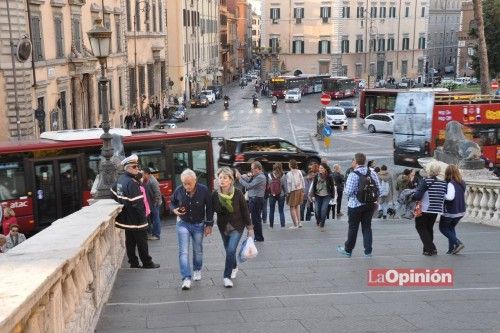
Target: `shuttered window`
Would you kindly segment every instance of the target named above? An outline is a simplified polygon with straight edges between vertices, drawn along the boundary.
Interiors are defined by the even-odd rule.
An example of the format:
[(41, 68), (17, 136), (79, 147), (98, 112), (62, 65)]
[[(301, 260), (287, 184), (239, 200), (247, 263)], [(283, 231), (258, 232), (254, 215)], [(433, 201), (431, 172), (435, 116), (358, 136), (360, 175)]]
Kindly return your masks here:
[(146, 87), (145, 86), (146, 74), (146, 70), (144, 65), (140, 65), (142, 66), (139, 66), (139, 90), (140, 96), (141, 96), (145, 95), (146, 91), (145, 92)]
[(132, 30), (132, 21), (131, 8), (131, 4), (130, 0), (126, 0), (126, 6), (127, 24), (127, 30), (130, 31)]
[(56, 58), (63, 58), (64, 56), (64, 50), (62, 24), (62, 18), (57, 16), (54, 18), (55, 28), (56, 49)]
[(162, 1), (159, 1), (158, 6), (158, 15), (159, 27), (159, 31), (161, 32), (165, 31), (163, 29), (163, 14)]
[(80, 19), (78, 18), (73, 18), (72, 21), (72, 40), (73, 44), (78, 52), (81, 52), (82, 49), (81, 44), (81, 38)]
[(129, 103), (131, 107), (137, 104), (137, 95), (136, 76), (136, 72), (134, 67), (130, 67), (132, 68), (129, 68), (129, 99), (130, 97)]
[(150, 98), (155, 95), (155, 92), (154, 66), (153, 64), (149, 64), (147, 65), (148, 85), (148, 95)]
[(161, 90), (162, 92), (166, 91), (167, 88), (166, 85), (167, 84), (165, 74), (166, 69), (166, 65), (165, 61), (162, 61), (160, 66), (161, 70), (160, 75), (160, 80)]
[(331, 50), (331, 45), (330, 41), (323, 40), (318, 42), (318, 53), (321, 54), (330, 54)]
[(32, 22), (32, 31), (33, 37), (32, 35), (33, 43), (33, 57), (35, 61), (43, 60), (44, 58), (42, 43), (41, 29), (40, 22), (40, 17), (36, 16), (32, 16), (31, 20)]
[(122, 52), (121, 37), (121, 28), (120, 17), (119, 15), (115, 15), (115, 27), (116, 45), (116, 52), (118, 53)]

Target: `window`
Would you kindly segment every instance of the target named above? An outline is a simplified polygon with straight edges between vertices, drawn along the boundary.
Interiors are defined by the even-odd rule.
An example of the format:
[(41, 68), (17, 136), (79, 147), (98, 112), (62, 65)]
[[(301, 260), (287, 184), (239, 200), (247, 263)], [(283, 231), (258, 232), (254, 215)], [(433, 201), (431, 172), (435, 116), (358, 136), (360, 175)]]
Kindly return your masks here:
[(148, 64), (147, 66), (148, 84), (148, 95), (150, 98), (155, 95), (155, 84), (154, 65), (152, 64)]
[(422, 74), (424, 69), (424, 60), (422, 59), (418, 59), (418, 74)]
[(113, 110), (114, 109), (113, 96), (113, 87), (112, 80), (110, 79), (108, 79), (108, 90), (109, 110)]
[(166, 162), (165, 153), (158, 149), (159, 150), (135, 150), (131, 151), (132, 154), (136, 154), (139, 158), (141, 162), (141, 165), (153, 168), (159, 171), (159, 179), (166, 179)]
[(185, 9), (183, 9), (183, 25), (184, 27), (189, 26), (188, 19), (189, 21), (189, 15), (187, 10)]
[(359, 38), (356, 41), (356, 53), (362, 53), (363, 51), (363, 39)]
[(355, 76), (356, 78), (360, 78), (362, 74), (362, 64), (359, 64), (359, 63), (355, 65)]
[(409, 18), (407, 17), (411, 16), (409, 15), (410, 11), (410, 7), (406, 6), (408, 7), (405, 7), (405, 17)]
[(124, 105), (123, 94), (122, 86), (123, 88), (122, 82), (122, 78), (120, 75), (118, 78), (118, 83), (119, 101), (119, 105), (122, 106)]
[(141, 23), (141, 17), (140, 2), (137, 0), (136, 0), (135, 5), (135, 15), (136, 31), (141, 31), (141, 26), (140, 21)]
[(403, 37), (402, 44), (402, 50), (409, 50), (409, 37)]
[(115, 28), (116, 46), (116, 52), (118, 53), (122, 52), (121, 37), (121, 30), (120, 17), (119, 15), (115, 15)]
[(320, 17), (322, 18), (323, 22), (323, 23), (327, 23), (329, 18), (331, 17), (331, 7), (323, 6), (324, 7), (320, 7)]
[(153, 32), (157, 32), (157, 23), (156, 25), (157, 17), (156, 5), (157, 4), (153, 3), (152, 8), (152, 20)]
[(381, 52), (385, 51), (385, 39), (381, 38), (379, 39), (378, 40), (378, 51)]
[(389, 37), (387, 40), (387, 51), (394, 51), (395, 40), (394, 37)]
[[(6, 200), (15, 199), (20, 197), (26, 194), (24, 171), (23, 162), (12, 161), (10, 162), (6, 162), (0, 163), (0, 179), (2, 179), (2, 183), (0, 185), (0, 200)], [(22, 160), (20, 156), (18, 157)]]
[(393, 76), (393, 62), (387, 62), (387, 76)]
[(380, 7), (379, 16), (381, 18), (386, 18), (386, 7)]
[(127, 30), (130, 31), (132, 30), (132, 20), (131, 9), (131, 5), (130, 0), (126, 0), (126, 6), (127, 24)]
[(163, 92), (167, 90), (166, 85), (167, 83), (165, 75), (166, 67), (166, 62), (164, 61), (163, 60), (160, 64), (160, 84), (161, 92)]
[(44, 58), (42, 42), (42, 38), (40, 21), (40, 17), (36, 16), (32, 16), (31, 19), (32, 24), (33, 44), (33, 55), (32, 55), (35, 61), (43, 60)]
[(342, 12), (341, 17), (344, 18), (350, 18), (350, 8), (349, 6), (346, 6), (342, 7)]
[(297, 54), (303, 54), (304, 52), (304, 41), (302, 40), (294, 40), (292, 44), (292, 53)]
[(426, 38), (422, 36), (420, 38), (419, 36), (418, 45), (418, 49), (425, 49), (426, 47)]
[(321, 54), (330, 54), (331, 50), (331, 42), (326, 40), (323, 40), (318, 42), (318, 53)]
[(67, 116), (66, 94), (66, 91), (61, 91), (59, 94), (59, 99), (57, 102), (57, 106), (61, 111), (62, 124), (62, 128), (63, 130), (67, 130), (68, 129)]
[(425, 17), (425, 7), (422, 7), (421, 10), (421, 17)]
[(389, 18), (395, 18), (396, 16), (396, 7), (389, 7)]
[(371, 7), (370, 10), (370, 17), (372, 18), (376, 18), (377, 16), (377, 7)]
[(402, 60), (401, 71), (401, 75), (403, 76), (407, 76), (408, 74), (408, 61), (406, 60)]
[(341, 53), (349, 53), (349, 40), (345, 39), (341, 41)]
[(274, 37), (269, 39), (269, 46), (272, 50), (273, 54), (274, 53), (278, 52), (279, 44), (278, 38), (276, 37)]
[(357, 7), (357, 12), (356, 17), (359, 18), (364, 18), (364, 7)]
[(294, 8), (294, 18), (299, 19), (303, 19), (304, 17), (304, 8)]
[(376, 51), (376, 39), (373, 37), (372, 37), (369, 42), (369, 50), (370, 52), (375, 51)]
[(62, 18), (63, 17), (56, 16), (55, 18), (54, 16), (55, 29), (56, 49), (56, 58), (63, 58), (64, 56), (63, 32)]
[(370, 63), (369, 74), (370, 76), (374, 76), (375, 74), (375, 63), (371, 62), (373, 63)]
[(272, 19), (273, 23), (277, 23), (277, 22), (280, 18), (280, 8), (270, 8), (270, 18)]
[(159, 31), (162, 32), (164, 31), (163, 24), (163, 14), (162, 1), (159, 1), (158, 4), (158, 17), (159, 27)]
[(146, 90), (145, 92), (146, 86), (145, 88), (146, 73), (146, 69), (144, 65), (140, 65), (139, 67), (138, 65), (139, 71), (139, 90), (140, 96), (146, 95), (145, 94)]

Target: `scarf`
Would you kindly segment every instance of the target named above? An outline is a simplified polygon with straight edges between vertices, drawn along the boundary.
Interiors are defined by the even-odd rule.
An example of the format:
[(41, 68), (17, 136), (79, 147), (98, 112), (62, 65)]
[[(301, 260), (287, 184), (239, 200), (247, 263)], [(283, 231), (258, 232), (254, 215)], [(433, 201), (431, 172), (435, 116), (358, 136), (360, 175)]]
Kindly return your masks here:
[(230, 194), (225, 194), (220, 191), (218, 193), (219, 201), (224, 208), (230, 213), (234, 213), (234, 209), (232, 205), (232, 200), (235, 192), (234, 187), (233, 185), (230, 190)]

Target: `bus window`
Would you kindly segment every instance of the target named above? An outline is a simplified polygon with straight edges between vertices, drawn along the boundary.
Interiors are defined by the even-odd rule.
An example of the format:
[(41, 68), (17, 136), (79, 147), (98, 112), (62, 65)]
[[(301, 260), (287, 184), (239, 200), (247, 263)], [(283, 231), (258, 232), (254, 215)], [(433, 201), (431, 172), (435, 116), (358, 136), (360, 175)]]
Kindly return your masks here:
[(499, 138), (500, 132), (495, 127), (485, 126), (469, 126), (472, 131), (472, 135), (475, 141), (481, 146), (485, 146), (498, 145), (500, 142)]
[(187, 152), (174, 152), (173, 154), (174, 168), (174, 175), (173, 179), (174, 183), (173, 186), (174, 189), (181, 185), (182, 185), (181, 179), (180, 176), (183, 171), (187, 168), (189, 167), (189, 153)]
[(161, 150), (142, 150), (140, 151), (133, 151), (132, 153), (137, 155), (139, 158), (139, 162), (142, 168), (147, 167), (154, 168), (152, 169), (158, 170), (158, 176), (159, 180), (166, 179), (166, 162), (164, 156)]
[(206, 150), (202, 149), (204, 150), (196, 150), (192, 151), (193, 166), (193, 170), (196, 174), (197, 176), (198, 182), (205, 185), (210, 188), (209, 183), (209, 179), (207, 171), (207, 154)]
[(8, 162), (6, 163), (0, 163), (0, 201), (14, 199), (18, 198), (22, 196), (26, 195), (24, 175), (24, 169), (22, 164), (18, 162)]
[(85, 183), (86, 189), (84, 190), (90, 191), (96, 178), (99, 173), (99, 166), (100, 158), (101, 158), (100, 154), (96, 153), (95, 155), (89, 155), (88, 157), (87, 166), (86, 177), (87, 175), (87, 180)]

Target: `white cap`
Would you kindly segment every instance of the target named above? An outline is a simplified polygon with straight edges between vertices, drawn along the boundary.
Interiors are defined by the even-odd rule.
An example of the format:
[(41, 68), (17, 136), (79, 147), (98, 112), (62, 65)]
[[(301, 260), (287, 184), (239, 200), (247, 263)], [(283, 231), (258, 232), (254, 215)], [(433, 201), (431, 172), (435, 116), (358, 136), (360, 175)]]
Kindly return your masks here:
[(126, 158), (121, 161), (121, 165), (125, 167), (129, 164), (138, 164), (138, 156), (134, 154)]

